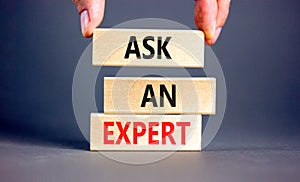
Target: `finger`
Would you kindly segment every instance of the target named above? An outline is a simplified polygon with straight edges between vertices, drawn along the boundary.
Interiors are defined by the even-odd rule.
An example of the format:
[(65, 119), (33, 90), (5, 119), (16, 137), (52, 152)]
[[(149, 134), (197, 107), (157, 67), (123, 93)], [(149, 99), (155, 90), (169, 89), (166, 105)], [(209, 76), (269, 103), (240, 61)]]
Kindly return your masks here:
[(205, 40), (208, 41), (213, 39), (215, 35), (216, 26), (217, 10), (217, 1), (215, 0), (198, 0), (195, 2), (194, 15), (195, 23), (198, 28), (199, 29), (205, 32)]
[(77, 8), (80, 15), (81, 24), (81, 28), (82, 34), (84, 37), (91, 37), (95, 28), (99, 26), (103, 19), (104, 14), (105, 0), (73, 0), (74, 3)]
[(222, 28), (220, 27), (216, 29), (215, 32), (213, 39), (207, 40), (206, 39), (205, 43), (210, 46), (214, 44), (217, 40), (222, 30)]
[(217, 0), (218, 5), (217, 22), (217, 23), (216, 27), (223, 27), (225, 23), (229, 13), (230, 4), (231, 0)]
[(218, 5), (217, 22), (215, 33), (213, 39), (206, 41), (206, 44), (209, 45), (213, 45), (217, 40), (221, 33), (222, 29), (222, 28), (224, 25), (228, 16), (230, 4), (230, 0), (217, 0)]

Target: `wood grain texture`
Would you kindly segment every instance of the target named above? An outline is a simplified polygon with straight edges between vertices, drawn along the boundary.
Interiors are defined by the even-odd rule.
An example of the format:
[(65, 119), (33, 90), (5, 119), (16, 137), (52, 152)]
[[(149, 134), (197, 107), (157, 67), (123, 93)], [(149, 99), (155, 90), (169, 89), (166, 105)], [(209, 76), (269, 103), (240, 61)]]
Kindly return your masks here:
[[(185, 78), (171, 77), (167, 78), (157, 77), (144, 77), (140, 78), (136, 77), (104, 77), (104, 113), (109, 114), (215, 114), (216, 100), (216, 78)], [(176, 106), (174, 107), (170, 104), (168, 99), (164, 96), (164, 107), (160, 107), (160, 85), (165, 85), (171, 97), (172, 88), (172, 84), (176, 86)], [(152, 85), (158, 107), (153, 107), (153, 102), (146, 102), (145, 107), (141, 107), (143, 98), (145, 93), (146, 85), (150, 85)], [(148, 94), (147, 94), (149, 98), (152, 97)]]
[[(164, 30), (142, 29), (104, 29), (95, 29), (93, 36), (93, 43), (92, 62), (93, 66), (131, 66), (154, 67), (193, 67), (204, 68), (204, 35), (202, 31), (184, 30)], [(144, 49), (142, 41), (147, 36), (153, 36), (155, 39), (159, 36), (164, 39), (169, 36), (172, 37), (167, 47), (172, 59), (168, 59), (164, 56), (160, 59), (155, 58), (151, 59), (136, 59), (136, 56), (130, 56), (129, 59), (124, 59), (124, 57), (130, 37), (131, 36), (136, 36), (139, 47), (141, 53), (148, 53), (148, 50)], [(157, 41), (149, 41), (148, 43), (156, 49), (157, 47)]]
[[(97, 113), (91, 113), (90, 124), (90, 150), (95, 151), (201, 151), (201, 133), (202, 119), (201, 115), (109, 115)], [(165, 137), (165, 144), (162, 140), (162, 125), (166, 122), (171, 123), (175, 126), (172, 134), (171, 134), (174, 140), (174, 143), (172, 143), (169, 137)], [(129, 122), (131, 123), (126, 131), (126, 135), (130, 143), (125, 142), (123, 137), (118, 145), (117, 143), (120, 133), (120, 129), (116, 126), (116, 122), (120, 122), (123, 128)], [(134, 122), (138, 122), (146, 124), (145, 131), (144, 135), (137, 137), (136, 144), (134, 144), (134, 128), (136, 128), (139, 132), (143, 131), (141, 127), (134, 127)], [(159, 141), (155, 144), (149, 144), (149, 122), (158, 122), (157, 126), (150, 127), (153, 131), (157, 131), (157, 134), (152, 136), (153, 139)], [(104, 129), (112, 133), (106, 138), (114, 142), (110, 144), (105, 144), (105, 135)], [(190, 126), (184, 127), (184, 133), (182, 127), (175, 124), (181, 122), (190, 123)], [(108, 122), (114, 123), (114, 126), (105, 127), (104, 124)], [(170, 130), (170, 127), (165, 130)], [(182, 138), (184, 135), (184, 139)]]

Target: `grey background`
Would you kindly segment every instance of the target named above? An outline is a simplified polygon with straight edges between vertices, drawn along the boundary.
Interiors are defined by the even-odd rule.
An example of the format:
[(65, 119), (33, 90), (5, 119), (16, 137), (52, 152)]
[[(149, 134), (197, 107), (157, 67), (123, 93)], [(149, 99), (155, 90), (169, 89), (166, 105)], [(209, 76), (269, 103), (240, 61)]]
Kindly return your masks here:
[[(299, 153), (300, 125), (299, 121), (300, 97), (299, 29), (300, 27), (299, 4), (297, 0), (279, 0), (253, 1), (243, 0), (233, 1), (228, 21), (217, 44), (212, 47), (223, 68), (227, 84), (228, 94), (227, 108), (223, 123), (217, 136), (208, 148), (200, 154), (177, 154), (159, 164), (137, 167), (119, 164), (102, 157), (99, 164), (94, 161), (93, 155), (86, 151), (88, 146), (84, 140), (76, 123), (72, 108), (72, 82), (74, 70), (82, 52), (92, 39), (81, 38), (79, 16), (71, 1), (51, 0), (47, 1), (31, 0), (1, 2), (0, 20), (1, 24), (0, 45), (0, 57), (1, 61), (0, 74), (1, 79), (0, 94), (1, 105), (0, 112), (1, 153), (0, 160), (7, 167), (1, 166), (0, 176), (13, 180), (22, 179), (21, 176), (32, 180), (30, 174), (36, 170), (40, 170), (37, 181), (41, 179), (68, 181), (77, 175), (72, 169), (63, 173), (55, 166), (68, 167), (75, 165), (75, 171), (80, 169), (79, 165), (88, 161), (88, 168), (100, 168), (103, 172), (94, 174), (109, 179), (118, 180), (126, 176), (132, 180), (136, 179), (145, 180), (142, 174), (155, 175), (159, 179), (172, 179), (163, 172), (173, 169), (174, 179), (178, 180), (202, 178), (206, 181), (234, 181), (281, 180), (288, 176), (291, 181), (299, 179), (300, 158)], [(174, 20), (195, 29), (193, 14), (194, 1), (170, 0), (154, 0), (150, 1), (136, 0), (111, 0), (106, 3), (105, 17), (101, 27), (110, 27), (131, 19), (153, 17)], [(130, 170), (135, 170), (139, 173), (137, 178), (133, 178), (134, 173), (126, 173)], [(19, 164), (20, 161), (28, 164), (32, 171), (25, 171), (26, 165)], [(21, 172), (20, 177), (7, 175), (17, 171)], [(178, 164), (182, 164), (182, 168), (174, 168)], [(118, 171), (119, 175), (115, 176), (113, 171)], [(72, 161), (75, 157), (79, 161)]]

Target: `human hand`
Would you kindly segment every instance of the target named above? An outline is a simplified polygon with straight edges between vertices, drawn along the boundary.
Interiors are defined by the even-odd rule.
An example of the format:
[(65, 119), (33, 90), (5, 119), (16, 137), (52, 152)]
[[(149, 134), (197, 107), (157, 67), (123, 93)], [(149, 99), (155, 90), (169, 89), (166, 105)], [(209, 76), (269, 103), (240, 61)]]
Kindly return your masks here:
[(229, 12), (230, 2), (230, 0), (195, 0), (194, 17), (196, 26), (205, 33), (205, 41), (207, 45), (211, 45), (215, 43), (218, 38), (225, 23)]
[[(229, 12), (230, 0), (196, 0), (194, 12), (194, 17), (196, 25), (199, 29), (204, 31), (206, 44), (210, 45), (214, 44), (219, 36), (223, 26), (224, 26), (226, 20)], [(84, 37), (91, 37), (95, 28), (100, 25), (103, 19), (104, 14), (105, 0), (72, 0), (77, 8), (81, 18), (81, 27), (82, 33)]]
[(73, 0), (73, 2), (75, 5), (80, 15), (82, 35), (87, 38), (92, 36), (94, 29), (99, 26), (103, 19), (104, 13), (105, 4), (105, 0)]

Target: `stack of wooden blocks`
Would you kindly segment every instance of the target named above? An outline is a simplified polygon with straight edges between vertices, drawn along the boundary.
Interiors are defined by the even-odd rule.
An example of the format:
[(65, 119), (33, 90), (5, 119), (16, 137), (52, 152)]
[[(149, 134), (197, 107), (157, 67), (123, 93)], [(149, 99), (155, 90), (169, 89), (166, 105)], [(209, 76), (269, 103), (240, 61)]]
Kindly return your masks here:
[[(104, 113), (92, 113), (90, 120), (90, 150), (97, 151), (201, 151), (202, 114), (206, 115), (215, 114), (216, 96), (216, 82), (215, 78), (203, 77), (194, 77), (190, 78), (176, 77), (104, 77)], [(123, 66), (146, 67), (155, 67), (204, 68), (204, 36), (201, 31), (183, 30), (116, 29), (96, 29), (94, 33), (92, 58), (93, 66)]]

